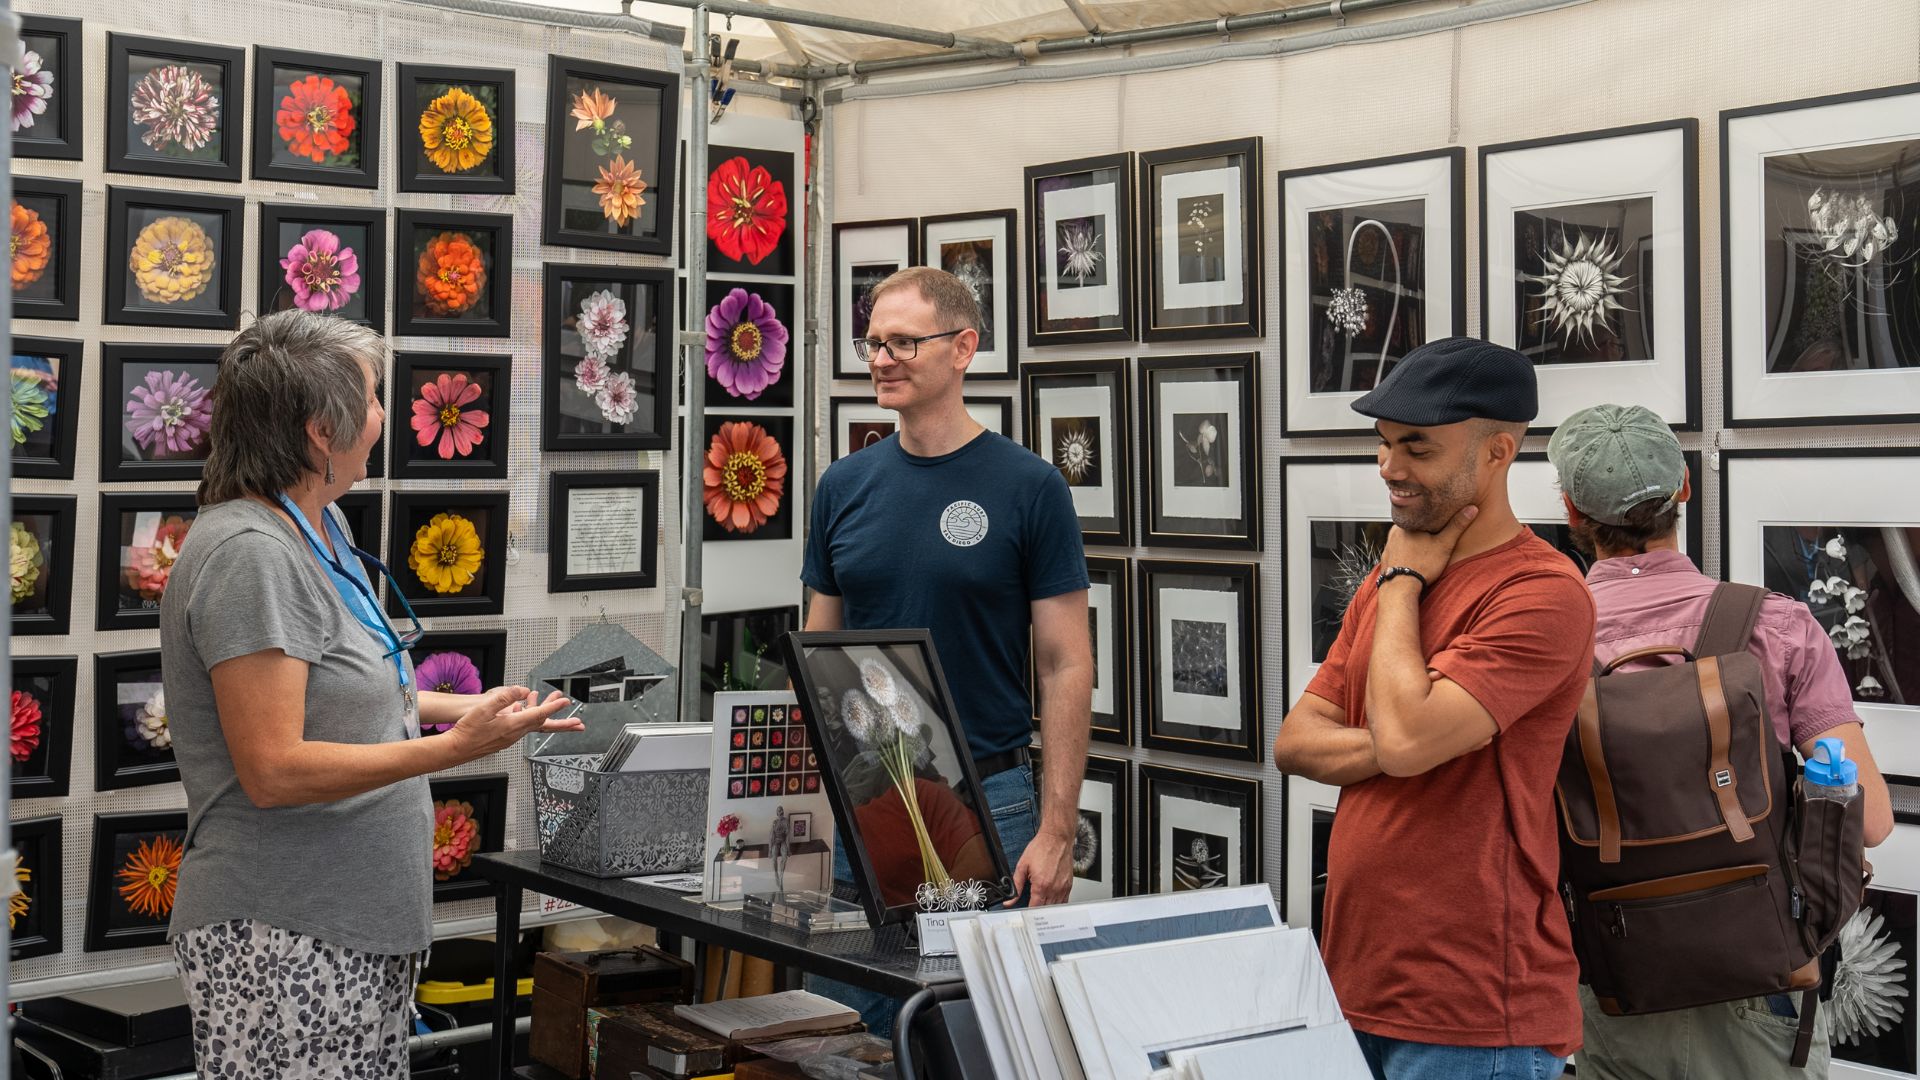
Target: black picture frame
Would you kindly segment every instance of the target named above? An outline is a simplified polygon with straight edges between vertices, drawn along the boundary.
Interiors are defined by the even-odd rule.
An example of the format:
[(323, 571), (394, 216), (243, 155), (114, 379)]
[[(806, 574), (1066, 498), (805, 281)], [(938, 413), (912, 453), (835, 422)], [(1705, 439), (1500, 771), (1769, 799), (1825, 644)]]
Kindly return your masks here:
[(79, 273), (85, 233), (82, 182), (18, 175), (12, 177), (12, 202), (31, 216), (28, 226), (43, 225), (47, 234), (48, 262), (24, 290), (18, 284), (11, 287), (12, 314), (15, 319), (79, 320)]
[(16, 881), (22, 868), (27, 871), (27, 879), (18, 881), (18, 886), (28, 898), (28, 909), (17, 922), (10, 916), (9, 961), (14, 962), (61, 952), (63, 939), (63, 844), (62, 819), (59, 814), (11, 821), (9, 828), (16, 859), (14, 870)]
[[(674, 157), (678, 143), (680, 80), (675, 74), (553, 55), (548, 62), (546, 166), (542, 195), (542, 244), (658, 255), (671, 255), (676, 214)], [(640, 94), (643, 118), (652, 122), (654, 136), (648, 146), (646, 124), (641, 124), (638, 135), (627, 134), (635, 145), (606, 154), (593, 150), (593, 143), (602, 136), (589, 122), (573, 117), (570, 81), (632, 89)], [(567, 175), (568, 150), (599, 170), (599, 159), (625, 158), (637, 168), (646, 186), (630, 231), (623, 233), (568, 224), (571, 220), (608, 221), (591, 191), (595, 178)], [(633, 97), (614, 93), (615, 112)], [(574, 196), (577, 207), (569, 205), (569, 189), (588, 188)], [(608, 122), (626, 123), (624, 118), (607, 117)], [(575, 211), (574, 218), (564, 217), (569, 208)], [(628, 230), (628, 223), (611, 227)]]
[[(762, 459), (758, 467), (735, 468), (730, 462), (721, 470), (722, 480), (707, 491), (711, 496), (725, 499), (729, 478), (749, 493), (769, 491), (777, 483), (781, 488), (774, 513), (762, 515), (756, 498), (742, 499), (742, 505), (751, 504), (745, 526), (733, 527), (734, 507), (727, 507), (727, 523), (723, 524), (710, 507), (703, 506), (701, 525), (704, 542), (789, 540), (800, 534), (804, 525), (796, 521), (794, 503), (799, 494), (796, 446), (797, 425), (791, 416), (768, 414), (733, 416), (707, 413), (702, 444), (709, 459), (716, 453), (729, 460), (742, 449), (757, 446), (757, 434), (764, 434), (774, 442), (779, 459)], [(772, 475), (781, 464), (785, 467), (784, 477)]]
[[(1168, 822), (1170, 837), (1169, 851), (1162, 852), (1158, 834), (1165, 815), (1161, 803), (1162, 796), (1182, 793), (1192, 801), (1227, 807), (1238, 812), (1240, 837), (1227, 839), (1238, 851), (1242, 872), (1239, 880), (1232, 880), (1231, 870), (1220, 869), (1227, 877), (1211, 887), (1230, 887), (1266, 881), (1262, 863), (1262, 781), (1151, 764), (1139, 765), (1144, 828), (1141, 838), (1145, 848), (1138, 891), (1142, 894), (1161, 892), (1160, 884), (1163, 869), (1177, 887), (1166, 891), (1187, 891), (1179, 888), (1182, 867), (1174, 853), (1183, 833), (1205, 833), (1204, 829), (1183, 829)], [(1188, 880), (1193, 877), (1193, 868), (1188, 868)]]
[[(1014, 380), (1019, 374), (1020, 317), (1019, 261), (1017, 250), (1020, 239), (1017, 210), (1005, 209), (924, 216), (919, 219), (918, 250), (925, 263), (953, 274), (971, 286), (981, 309), (980, 342), (964, 379), (980, 382)], [(946, 241), (935, 235), (945, 227), (970, 225), (978, 224), (977, 236)], [(995, 249), (986, 254), (985, 294), (972, 278), (981, 260), (979, 246), (984, 239)]]
[[(516, 73), (510, 69), (493, 69), (398, 63), (393, 118), (395, 137), (394, 171), (399, 192), (509, 195), (516, 192), (516, 146), (517, 126), (514, 104)], [(451, 173), (434, 160), (424, 144), (419, 122), (433, 105), (456, 91), (462, 92), (472, 103), (448, 101), (449, 117), (471, 126), (475, 118), (472, 107), (477, 106), (488, 120), (489, 147), (475, 164)], [(441, 151), (450, 155), (465, 147), (448, 147), (442, 135)], [(448, 158), (457, 164), (457, 155)]]
[(834, 378), (868, 379), (868, 365), (853, 352), (852, 340), (866, 331), (866, 311), (861, 305), (867, 292), (895, 272), (922, 263), (919, 223), (917, 218), (896, 218), (834, 223), (832, 227), (832, 295), (834, 299), (833, 332)]
[[(1262, 137), (1256, 136), (1139, 153), (1138, 160), (1138, 234), (1142, 261), (1139, 271), (1141, 340), (1148, 342), (1248, 337), (1264, 335), (1264, 225), (1261, 189), (1264, 172)], [(1240, 230), (1236, 237), (1223, 221), (1220, 236), (1223, 281), (1231, 264), (1225, 260), (1226, 245), (1239, 245), (1241, 301), (1237, 304), (1165, 306), (1161, 300), (1167, 285), (1164, 272), (1164, 217), (1158, 214), (1155, 193), (1166, 178), (1208, 168), (1208, 162), (1239, 161)], [(1196, 225), (1196, 234), (1187, 242), (1207, 243), (1209, 228), (1190, 219), (1179, 226)], [(1195, 214), (1212, 209), (1202, 191), (1193, 196)]]
[[(467, 861), (475, 853), (504, 851), (508, 796), (508, 776), (504, 773), (429, 779), (429, 788), (435, 814), (435, 835), (438, 840), (443, 803), (461, 801), (472, 808), (472, 817), (478, 819), (472, 845), (467, 852)], [(433, 891), (433, 903), (491, 895), (493, 886), (464, 863), (446, 879), (438, 863), (440, 852), (436, 846)]]
[(71, 761), (74, 741), (78, 656), (32, 656), (15, 654), (11, 659), (12, 691), (31, 699), (31, 707), (39, 708), (38, 735), (25, 755), (18, 754), (18, 747), (9, 747), (13, 755), (9, 792), (13, 800), (63, 797), (69, 794)]
[[(1075, 504), (1086, 544), (1127, 546), (1131, 541), (1133, 476), (1130, 445), (1133, 433), (1127, 359), (1027, 361), (1020, 374), (1025, 446), (1060, 470), (1070, 489), (1089, 489), (1094, 511), (1112, 503), (1112, 513), (1082, 512)], [(1105, 415), (1075, 411), (1063, 416), (1043, 407), (1042, 398), (1058, 392), (1106, 388), (1111, 412)], [(1077, 467), (1066, 458), (1083, 459), (1086, 463)], [(1070, 400), (1061, 408), (1082, 409)]]
[[(394, 353), (392, 378), (393, 407), (390, 414), (390, 475), (396, 479), (505, 479), (508, 474), (510, 437), (512, 430), (512, 355), (499, 354), (441, 353), (403, 351)], [(460, 456), (459, 442), (442, 420), (450, 411), (459, 418), (478, 411), (486, 421), (468, 455)], [(429, 443), (423, 447), (413, 423), (418, 413), (428, 422)], [(481, 393), (470, 401), (462, 402), (468, 391), (478, 387)], [(456, 421), (456, 428), (465, 430), (466, 422)]]
[[(1087, 783), (1110, 785), (1113, 793), (1111, 804), (1113, 842), (1100, 849), (1097, 823), (1093, 837), (1095, 862), (1107, 864), (1099, 868), (1107, 871), (1103, 876), (1111, 883), (1111, 898), (1122, 898), (1134, 894), (1135, 844), (1133, 813), (1134, 798), (1131, 763), (1127, 759), (1088, 754), (1083, 779), (1083, 804)], [(1072, 850), (1075, 883), (1083, 879), (1083, 845), (1086, 839), (1077, 825)], [(1081, 825), (1088, 824), (1088, 808), (1082, 805), (1080, 812)], [(1083, 899), (1101, 898), (1090, 894)], [(1084, 898), (1075, 895), (1070, 902)]]
[(99, 791), (117, 790), (176, 782), (180, 776), (165, 715), (158, 717), (158, 733), (150, 733), (150, 705), (163, 704), (160, 649), (139, 649), (95, 654), (94, 661), (94, 790)]
[[(198, 480), (210, 451), (212, 391), (222, 350), (221, 346), (129, 343), (106, 343), (101, 346), (101, 389), (99, 405), (99, 474), (102, 482)], [(176, 436), (157, 431), (144, 443), (128, 421), (131, 410), (157, 400), (164, 389), (168, 401), (177, 401), (182, 393), (194, 403), (185, 432)], [(184, 442), (191, 436), (192, 444), (175, 454), (167, 450), (166, 441)], [(150, 420), (156, 413), (150, 406), (144, 410)], [(159, 385), (149, 381), (158, 375), (164, 379)], [(157, 455), (151, 461), (143, 457), (148, 453)]]
[[(1256, 352), (1218, 355), (1140, 358), (1137, 371), (1143, 494), (1142, 542), (1151, 545), (1257, 551), (1261, 548), (1263, 518), (1259, 356)], [(1218, 427), (1217, 417), (1238, 425), (1237, 454), (1208, 454), (1212, 442), (1203, 430), (1183, 431), (1177, 418), (1169, 427), (1162, 410), (1165, 388), (1183, 383), (1214, 385), (1224, 382), (1238, 382), (1232, 415), (1212, 411), (1171, 414), (1196, 418), (1188, 422)], [(1213, 507), (1170, 505), (1179, 488), (1227, 488), (1234, 479), (1227, 470), (1237, 470), (1238, 508), (1233, 516), (1178, 513), (1183, 509), (1217, 509)]]
[[(384, 493), (378, 490), (351, 491), (336, 499), (335, 504), (347, 520), (350, 539), (354, 545), (384, 561), (382, 550), (386, 537), (384, 526)], [(377, 593), (385, 585), (376, 573), (372, 582)]]
[[(789, 408), (795, 403), (795, 387), (803, 374), (797, 365), (805, 326), (797, 302), (798, 292), (792, 283), (770, 280), (708, 278), (706, 314), (701, 321), (708, 355), (701, 367), (708, 409)], [(781, 367), (764, 386), (740, 392), (757, 383), (763, 372), (750, 369), (750, 361), (778, 350)], [(713, 375), (713, 365), (716, 347), (720, 363), (732, 386)], [(731, 295), (737, 291), (747, 294), (737, 300)]]
[(76, 435), (83, 382), (85, 344), (84, 340), (15, 335), (12, 339), (13, 373), (17, 376), (31, 374), (39, 383), (48, 415), (38, 418), (39, 427), (25, 433), (25, 439), (14, 443), (10, 460), (11, 474), (14, 478), (71, 480), (74, 476)]
[[(222, 330), (236, 329), (241, 303), (243, 198), (109, 186), (108, 195), (107, 247), (104, 262), (103, 321), (108, 324)], [(151, 290), (141, 283), (130, 262), (146, 251), (151, 259), (161, 259), (164, 251), (186, 244), (213, 255), (214, 266), (204, 281), (188, 270), (168, 276), (153, 273)], [(136, 231), (131, 219), (137, 214), (144, 222)], [(183, 295), (177, 302), (165, 298), (176, 290)], [(218, 236), (209, 235), (208, 225), (217, 226)]]
[[(385, 209), (262, 202), (258, 208), (257, 263), (257, 311), (263, 314), (300, 307), (343, 318), (383, 334), (386, 323), (387, 222)], [(314, 308), (301, 304), (284, 261), (293, 257), (292, 245), (316, 229), (333, 235), (337, 251), (321, 265), (336, 266), (347, 250), (353, 253), (360, 284), (338, 308), (330, 307), (324, 299)]]
[[(382, 137), (382, 61), (258, 46), (254, 48), (252, 178), (355, 188), (377, 188), (380, 180), (379, 154)], [(350, 132), (330, 132), (329, 144), (336, 138), (348, 141), (345, 149), (335, 151), (315, 143), (310, 118), (306, 138), (309, 148), (304, 156), (279, 122), (282, 111), (311, 118), (320, 110), (335, 112), (342, 94), (347, 95), (353, 127)], [(317, 94), (296, 96), (293, 85), (282, 94), (278, 72), (282, 70), (323, 81), (311, 88)], [(349, 88), (329, 76), (360, 79), (360, 102), (352, 103)], [(354, 154), (353, 164), (328, 164), (325, 158), (341, 158)], [(318, 162), (303, 159), (316, 151), (323, 156)]]
[[(187, 829), (186, 810), (151, 813), (95, 814), (87, 877), (87, 909), (84, 948), (88, 953), (165, 944)], [(119, 887), (115, 879), (121, 869), (140, 857), (142, 843), (149, 845), (142, 865), (168, 870), (162, 886), (138, 889), (139, 882)], [(147, 903), (149, 910), (136, 912), (132, 903)], [(132, 897), (121, 889), (135, 890)]]
[[(990, 431), (1014, 441), (1019, 441), (1019, 432), (1016, 426), (1012, 407), (1014, 399), (1004, 396), (965, 396), (962, 401), (972, 416)], [(983, 416), (990, 416), (994, 422), (987, 423)]]
[[(446, 692), (459, 693), (469, 692), (471, 683), (451, 681), (469, 674), (476, 677), (481, 693), (506, 684), (507, 630), (429, 630), (410, 651), (414, 663), (417, 682), (421, 690), (439, 690), (443, 678), (448, 679)], [(465, 658), (473, 671), (468, 674), (463, 666), (455, 665), (456, 670), (442, 670), (434, 658), (445, 653), (457, 654)], [(441, 725), (421, 724), (422, 733), (432, 734), (450, 729), (453, 725), (449, 722)]]
[[(159, 602), (171, 573), (172, 556), (189, 532), (198, 510), (192, 491), (159, 494), (110, 492), (100, 494), (98, 565), (96, 580), (96, 630), (157, 628), (159, 624)], [(142, 541), (165, 546), (147, 558), (140, 555)]]
[[(657, 558), (660, 524), (660, 474), (653, 470), (610, 470), (602, 471), (557, 471), (550, 474), (548, 516), (548, 589), (549, 593), (652, 588), (658, 585)], [(572, 545), (573, 497), (586, 490), (634, 489), (640, 493), (640, 524), (637, 530), (639, 570), (635, 572), (576, 574), (568, 572), (567, 566)]]
[[(1025, 254), (1026, 258), (1027, 346), (1032, 347), (1134, 340), (1136, 329), (1133, 182), (1135, 163), (1132, 151), (1025, 167), (1024, 174), (1026, 226)], [(1085, 287), (1086, 277), (1095, 276), (1117, 288), (1117, 310), (1092, 315), (1056, 314), (1051, 309), (1045, 282), (1051, 269), (1064, 270), (1065, 245), (1051, 235), (1044, 200), (1052, 191), (1111, 185), (1115, 191), (1106, 215), (1082, 215), (1057, 221), (1064, 228), (1089, 217), (1108, 216), (1105, 235), (1097, 231), (1097, 221), (1075, 233), (1090, 245), (1103, 238), (1112, 240), (1075, 288)], [(1098, 273), (1100, 260), (1107, 264), (1103, 273)]]
[[(791, 684), (780, 642), (785, 634), (802, 628), (799, 606), (789, 605), (739, 611), (702, 613), (701, 691), (704, 715), (712, 715), (714, 693), (731, 690), (782, 691)], [(758, 678), (749, 679), (737, 674), (736, 660), (743, 663), (750, 659), (758, 665)]]
[[(1260, 575), (1257, 563), (1142, 559), (1135, 563), (1141, 627), (1138, 635), (1146, 667), (1141, 699), (1141, 745), (1151, 750), (1165, 750), (1251, 762), (1261, 759), (1263, 723)], [(1178, 668), (1182, 623), (1189, 624), (1187, 647), (1219, 654), (1220, 669)], [(1219, 698), (1230, 704), (1237, 695), (1238, 709), (1215, 706), (1233, 725), (1190, 723), (1176, 718), (1197, 716), (1201, 698)], [(1220, 594), (1230, 599), (1163, 598), (1161, 588)], [(1163, 642), (1159, 619), (1166, 614), (1173, 637)], [(1175, 670), (1164, 670), (1162, 652), (1174, 658)], [(1176, 694), (1186, 701), (1162, 700)]]
[[(394, 248), (394, 336), (510, 337), (513, 257), (513, 218), (505, 215), (400, 208), (395, 213)], [(470, 299), (455, 311), (454, 303), (462, 303), (460, 293), (449, 290), (424, 295), (420, 286), (424, 274), (470, 273), (477, 260), (484, 278)], [(484, 313), (472, 314), (484, 304)]]
[(795, 253), (805, 216), (804, 179), (799, 177), (798, 156), (790, 150), (770, 147), (739, 147), (728, 145), (710, 145), (708, 149), (710, 199), (721, 199), (730, 207), (744, 204), (755, 209), (769, 209), (776, 204), (784, 206), (782, 228), (756, 260), (753, 246), (739, 243), (740, 257), (736, 257), (721, 248), (720, 239), (729, 223), (725, 216), (710, 210), (707, 222), (708, 272), (721, 275), (795, 276), (800, 260)]
[[(402, 594), (420, 617), (447, 615), (498, 615), (504, 611), (509, 492), (508, 491), (393, 492), (389, 509), (388, 563), (400, 587), (399, 594), (389, 587), (386, 597), (387, 613), (403, 617)], [(431, 518), (440, 513), (455, 514), (466, 520), (481, 545), (481, 564), (467, 585), (458, 587), (452, 594), (440, 594), (427, 587), (413, 567), (410, 553), (417, 533), (431, 525)], [(485, 521), (474, 525), (473, 518), (484, 514)]]
[(40, 71), (52, 75), (50, 103), (35, 115), (32, 125), (12, 132), (12, 153), (17, 158), (79, 160), (83, 158), (85, 109), (81, 105), (81, 96), (72, 89), (87, 87), (82, 20), (21, 13), (20, 35), (27, 48), (40, 59)]
[[(238, 48), (109, 32), (105, 171), (238, 183), (242, 178), (242, 160), (246, 126), (246, 53)], [(210, 132), (219, 136), (219, 149), (211, 155), (201, 153), (212, 140), (190, 152), (198, 157), (165, 156), (144, 141), (148, 134), (163, 138), (151, 125), (137, 134), (131, 95), (148, 81), (146, 76), (169, 64), (188, 68), (204, 82), (206, 70), (217, 73), (219, 86), (213, 88), (213, 125)], [(138, 83), (132, 77), (132, 66), (140, 61), (146, 69)], [(162, 140), (171, 145), (185, 145), (180, 139), (167, 137)], [(204, 87), (189, 86), (183, 89), (196, 92)], [(160, 61), (157, 65), (145, 65), (146, 60)]]
[[(1086, 560), (1090, 586), (1088, 599), (1090, 632), (1094, 662), (1094, 696), (1090, 719), (1090, 736), (1093, 740), (1125, 746), (1133, 740), (1134, 652), (1136, 643), (1132, 593), (1134, 578), (1132, 562), (1128, 557), (1088, 554)], [(1030, 657), (1029, 686), (1035, 734), (1041, 734), (1041, 688), (1037, 670)], [(1095, 599), (1103, 585), (1112, 599), (1108, 615), (1103, 618)], [(1101, 646), (1106, 645), (1111, 659), (1107, 683), (1102, 682)], [(1102, 709), (1102, 689), (1111, 689), (1112, 707)]]
[(67, 496), (18, 494), (11, 498), (10, 552), (14, 546), (11, 527), (28, 519), (33, 523), (24, 527), (39, 548), (39, 570), (27, 594), (11, 602), (11, 633), (16, 636), (64, 635), (70, 631), (77, 508), (77, 497)]
[[(957, 773), (962, 790), (918, 776), (909, 790), (920, 791), (924, 785), (934, 797), (951, 797), (978, 821), (988, 863), (985, 875), (971, 875), (987, 884), (989, 905), (1012, 896), (1011, 867), (1001, 842), (929, 630), (789, 632), (782, 644), (806, 714), (810, 735), (820, 756), (825, 785), (871, 927), (912, 920), (919, 908), (912, 893), (922, 880), (920, 863), (904, 864), (884, 882), (874, 862), (864, 833), (882, 811), (875, 811), (864, 825), (858, 810), (898, 791), (884, 775), (849, 776), (849, 767), (861, 754), (861, 745), (842, 720), (843, 702), (886, 679), (886, 686), (913, 705), (933, 741), (926, 744), (941, 777)], [(855, 804), (855, 792), (876, 794)]]
[[(668, 449), (671, 444), (670, 416), (674, 398), (673, 361), (676, 321), (673, 309), (674, 283), (671, 269), (547, 263), (542, 272), (541, 446), (543, 450), (617, 450)], [(613, 361), (605, 366), (613, 376), (624, 372), (632, 378), (635, 404), (630, 420), (616, 424), (598, 404), (596, 396), (580, 388), (577, 366), (591, 355), (577, 324), (584, 305), (602, 292), (612, 292), (621, 306), (626, 328), (612, 351), (599, 354)]]

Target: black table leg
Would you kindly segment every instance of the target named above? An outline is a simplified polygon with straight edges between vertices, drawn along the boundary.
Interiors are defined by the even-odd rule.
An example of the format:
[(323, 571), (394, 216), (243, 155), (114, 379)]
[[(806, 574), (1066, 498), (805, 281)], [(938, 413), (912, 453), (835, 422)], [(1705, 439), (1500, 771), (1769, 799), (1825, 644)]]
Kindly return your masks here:
[(495, 1007), (492, 1041), (495, 1075), (503, 1079), (513, 1076), (514, 1032), (516, 1013), (516, 983), (513, 965), (518, 941), (522, 888), (503, 884), (496, 889), (496, 948), (494, 972)]

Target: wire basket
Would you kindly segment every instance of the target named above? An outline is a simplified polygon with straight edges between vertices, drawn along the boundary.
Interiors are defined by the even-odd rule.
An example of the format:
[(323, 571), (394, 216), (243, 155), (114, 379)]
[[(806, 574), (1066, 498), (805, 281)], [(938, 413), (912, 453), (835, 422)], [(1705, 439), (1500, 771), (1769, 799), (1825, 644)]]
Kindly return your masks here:
[(542, 861), (596, 877), (619, 877), (696, 871), (702, 867), (705, 849), (704, 834), (710, 776), (709, 769), (659, 771), (611, 772), (597, 770), (598, 754), (532, 756), (530, 763)]

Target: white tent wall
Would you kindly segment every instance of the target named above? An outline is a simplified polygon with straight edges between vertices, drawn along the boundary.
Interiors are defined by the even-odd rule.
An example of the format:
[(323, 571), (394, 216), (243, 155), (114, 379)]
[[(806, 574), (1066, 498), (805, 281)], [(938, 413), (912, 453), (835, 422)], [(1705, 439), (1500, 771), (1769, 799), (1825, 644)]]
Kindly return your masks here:
[[(1599, 0), (1583, 5), (1440, 33), (1257, 60), (1060, 82), (1035, 82), (906, 97), (862, 97), (828, 107), (825, 145), (829, 220), (854, 221), (1016, 207), (1026, 230), (1022, 167), (1126, 150), (1139, 151), (1262, 135), (1266, 335), (1261, 339), (1021, 348), (1021, 365), (1091, 357), (1200, 354), (1258, 349), (1261, 359), (1265, 551), (1256, 556), (1262, 580), (1263, 738), (1269, 747), (1288, 706), (1303, 689), (1284, 680), (1279, 457), (1291, 454), (1372, 454), (1369, 438), (1280, 439), (1283, 370), (1279, 339), (1277, 172), (1457, 145), (1466, 147), (1467, 333), (1479, 333), (1478, 146), (1685, 117), (1699, 118), (1701, 431), (1680, 436), (1686, 448), (1920, 446), (1920, 429), (1907, 425), (1722, 430), (1719, 110), (1920, 80), (1920, 7), (1908, 0), (1810, 4), (1788, 0)], [(1274, 767), (1096, 744), (1094, 751), (1264, 780), (1264, 874), (1278, 893), (1283, 869), (1282, 784)], [(1700, 478), (1707, 570), (1719, 572), (1719, 477), (1708, 467)], [(872, 393), (869, 386), (843, 380), (818, 386), (817, 415), (825, 418), (827, 395)], [(831, 279), (823, 275), (814, 312), (823, 333), (831, 333)], [(1096, 549), (1135, 557), (1190, 558), (1181, 548)], [(969, 384), (969, 395), (1017, 395), (1017, 382)], [(934, 69), (899, 76), (919, 83), (942, 76)], [(1059, 63), (1114, 59), (1102, 51)], [(886, 80), (876, 79), (859, 93), (884, 93)], [(1146, 671), (1135, 634), (1135, 671)], [(1525, 449), (1544, 450), (1545, 438), (1535, 436)], [(1031, 255), (1022, 239), (1020, 273)], [(831, 455), (822, 441), (816, 462)]]

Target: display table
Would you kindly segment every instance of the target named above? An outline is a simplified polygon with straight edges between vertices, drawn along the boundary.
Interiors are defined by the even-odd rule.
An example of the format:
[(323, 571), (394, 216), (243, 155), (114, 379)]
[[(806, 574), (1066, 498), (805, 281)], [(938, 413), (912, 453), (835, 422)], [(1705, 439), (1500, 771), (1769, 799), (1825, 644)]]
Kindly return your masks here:
[[(905, 926), (809, 935), (735, 913), (713, 910), (681, 893), (619, 879), (595, 878), (541, 862), (537, 850), (520, 850), (474, 856), (472, 869), (495, 886), (496, 941), (513, 941), (519, 931), (523, 890), (528, 889), (701, 942), (715, 945), (905, 1000), (931, 990), (942, 1000), (964, 995), (964, 979), (955, 958), (921, 959), (908, 943)], [(511, 1024), (498, 1023), (499, 1016), (511, 1017), (513, 986), (511, 950), (496, 950), (494, 1053), (499, 1077), (514, 1075)], [(896, 1055), (903, 1058), (908, 1015), (896, 1027)]]

